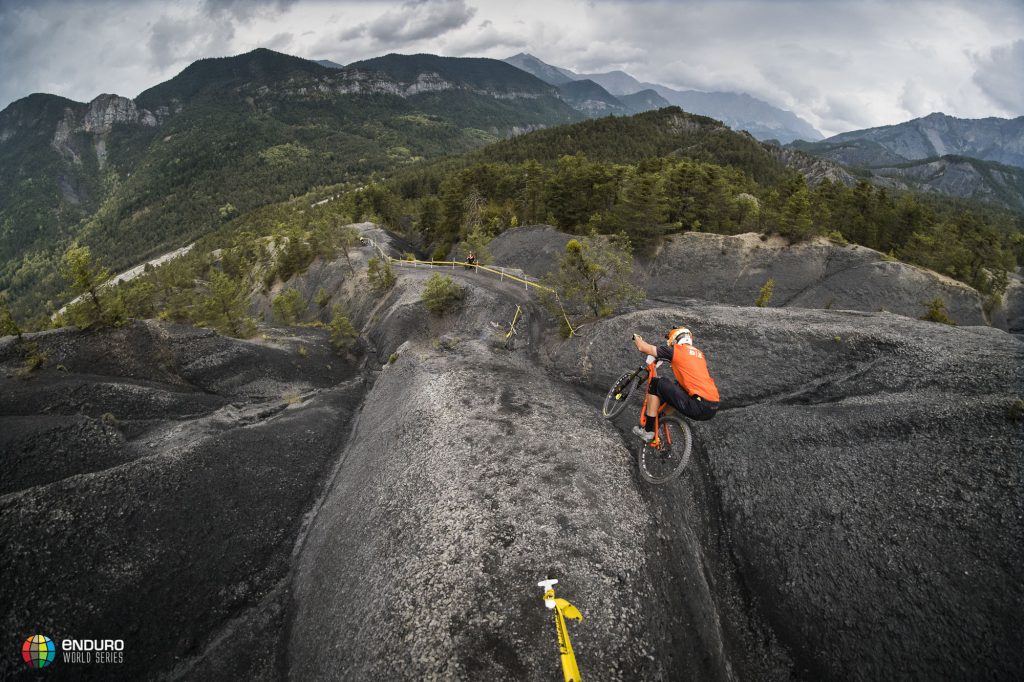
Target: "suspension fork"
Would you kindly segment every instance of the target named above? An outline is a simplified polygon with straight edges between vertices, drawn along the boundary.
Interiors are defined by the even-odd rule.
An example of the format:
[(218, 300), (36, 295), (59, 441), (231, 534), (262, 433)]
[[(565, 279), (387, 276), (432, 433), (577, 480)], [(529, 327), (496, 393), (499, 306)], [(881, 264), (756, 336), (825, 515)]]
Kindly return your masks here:
[[(656, 362), (650, 362), (646, 367), (648, 374), (645, 390), (645, 394), (641, 410), (640, 421), (641, 427), (646, 427), (648, 417), (646, 413), (648, 399), (650, 395), (651, 382), (656, 375)], [(652, 442), (657, 442), (659, 425), (658, 420), (658, 416), (661, 410), (655, 415), (655, 440)]]
[[(647, 400), (650, 394), (650, 388), (651, 382), (656, 375), (656, 368), (657, 362), (653, 362), (647, 365), (648, 377), (646, 387), (645, 395), (641, 411), (640, 420), (641, 427), (646, 427), (648, 417), (646, 413)], [(661, 443), (660, 417), (666, 410), (668, 403), (663, 400), (660, 405), (655, 415), (654, 439), (651, 441), (650, 446), (660, 449)], [(667, 428), (665, 433), (667, 445), (671, 446), (671, 435)]]

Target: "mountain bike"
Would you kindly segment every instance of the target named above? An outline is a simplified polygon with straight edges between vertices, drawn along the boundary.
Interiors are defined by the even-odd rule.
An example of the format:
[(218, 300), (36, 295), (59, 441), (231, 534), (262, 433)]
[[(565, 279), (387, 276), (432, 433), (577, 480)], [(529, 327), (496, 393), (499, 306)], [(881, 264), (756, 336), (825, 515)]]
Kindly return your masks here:
[[(643, 444), (638, 456), (638, 468), (643, 479), (652, 484), (664, 484), (678, 477), (689, 463), (692, 446), (692, 433), (686, 421), (663, 400), (655, 417), (655, 437), (651, 442)], [(646, 373), (646, 391), (640, 410), (639, 422), (642, 427), (646, 425), (646, 399), (650, 392), (651, 380), (657, 376), (656, 362), (651, 362), (623, 375), (616, 380), (606, 395), (602, 408), (603, 417), (610, 420), (622, 412), (629, 399), (644, 380)]]

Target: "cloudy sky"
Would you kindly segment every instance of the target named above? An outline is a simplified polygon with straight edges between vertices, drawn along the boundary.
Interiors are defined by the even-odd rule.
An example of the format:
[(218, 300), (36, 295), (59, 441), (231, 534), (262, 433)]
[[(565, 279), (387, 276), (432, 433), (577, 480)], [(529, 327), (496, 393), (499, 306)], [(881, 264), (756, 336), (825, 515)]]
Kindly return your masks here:
[(0, 109), (31, 92), (49, 92), (85, 102), (107, 91), (131, 97), (174, 75), (198, 58), (239, 54), (260, 46), (312, 59), (329, 59), (342, 63), (393, 52), (503, 58), (519, 52), (530, 52), (548, 63), (587, 73), (621, 69), (640, 79), (677, 88), (745, 92), (800, 115), (826, 134), (897, 122), (939, 111), (966, 118), (1024, 116), (1024, 0), (639, 0), (338, 0), (182, 0), (174, 3), (151, 0), (0, 0)]

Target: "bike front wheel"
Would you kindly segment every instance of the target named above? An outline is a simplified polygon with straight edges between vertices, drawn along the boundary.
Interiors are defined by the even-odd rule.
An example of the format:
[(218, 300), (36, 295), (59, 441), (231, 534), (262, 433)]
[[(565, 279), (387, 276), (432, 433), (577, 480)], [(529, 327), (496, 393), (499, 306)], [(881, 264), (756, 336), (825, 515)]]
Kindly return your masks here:
[(662, 484), (672, 481), (680, 475), (689, 463), (692, 446), (692, 435), (688, 424), (679, 416), (673, 415), (659, 418), (658, 433), (658, 445), (645, 444), (640, 452), (638, 464), (641, 476), (648, 482), (654, 484)]
[(618, 415), (624, 409), (629, 398), (638, 385), (637, 376), (636, 372), (627, 372), (618, 378), (609, 390), (603, 403), (602, 412), (603, 416), (607, 419), (611, 419)]

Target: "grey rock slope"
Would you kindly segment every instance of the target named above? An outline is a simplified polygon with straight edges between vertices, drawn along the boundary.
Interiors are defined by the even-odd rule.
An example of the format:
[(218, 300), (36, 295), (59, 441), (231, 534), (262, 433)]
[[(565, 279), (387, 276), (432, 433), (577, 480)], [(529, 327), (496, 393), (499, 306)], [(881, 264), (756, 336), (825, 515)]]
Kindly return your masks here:
[[(670, 237), (650, 262), (638, 262), (634, 269), (636, 282), (646, 290), (649, 297), (666, 301), (693, 299), (751, 306), (768, 279), (774, 280), (773, 307), (823, 308), (869, 311), (884, 310), (916, 318), (924, 314), (927, 302), (937, 297), (944, 299), (951, 319), (962, 325), (987, 324), (980, 295), (968, 286), (914, 266), (885, 259), (880, 253), (860, 246), (840, 246), (823, 239), (793, 246), (778, 238), (763, 240), (756, 234), (727, 236), (702, 233), (686, 233)], [(489, 248), (498, 260), (538, 276), (552, 270), (571, 236), (548, 227), (526, 227), (502, 233)]]
[[(429, 270), (403, 268), (398, 287), (371, 310), (353, 300), (359, 318), (369, 314), (369, 334), (380, 358), (397, 352), (368, 395), (339, 471), (301, 548), (294, 586), (295, 603), (288, 643), (289, 676), (298, 679), (549, 679), (558, 671), (553, 625), (535, 583), (549, 575), (560, 579), (560, 593), (584, 611), (586, 627), (571, 627), (581, 669), (594, 679), (730, 679), (734, 668), (756, 677), (787, 666), (784, 652), (764, 645), (756, 616), (742, 612), (726, 624), (718, 614), (715, 591), (733, 585), (728, 576), (707, 576), (699, 541), (690, 533), (674, 545), (658, 529), (633, 473), (630, 455), (616, 431), (594, 417), (594, 406), (561, 381), (561, 371), (542, 365), (534, 351), (541, 314), (518, 285), (454, 271), (470, 294), (459, 313), (440, 320), (426, 315), (418, 295)], [(508, 323), (518, 304), (526, 311), (515, 353), (496, 347), (494, 321)], [(682, 554), (676, 563), (665, 559), (672, 549)]]
[[(811, 156), (821, 164), (835, 168), (835, 164), (861, 170), (862, 176), (877, 185), (899, 189), (941, 193), (949, 196), (979, 200), (1018, 210), (1024, 207), (1024, 172), (1018, 167), (958, 154), (937, 155), (911, 160), (892, 151), (885, 145), (869, 138), (852, 138), (812, 143), (796, 142), (777, 150), (770, 150), (786, 164), (799, 170), (811, 179), (822, 173), (812, 163), (792, 163)], [(851, 176), (840, 168), (852, 181)]]
[[(689, 475), (709, 486), (728, 531), (729, 542), (744, 589), (795, 660), (794, 674), (807, 679), (960, 678), (1018, 679), (1024, 672), (1019, 636), (1024, 619), (1024, 505), (1020, 484), (1024, 473), (1024, 434), (1012, 408), (1024, 386), (1024, 343), (992, 328), (952, 328), (889, 315), (824, 311), (744, 309), (704, 305), (644, 310), (599, 324), (555, 351), (551, 360), (589, 389), (602, 392), (621, 370), (637, 363), (637, 354), (627, 347), (632, 331), (653, 339), (669, 326), (683, 321), (695, 331), (697, 345), (705, 350), (723, 396), (723, 410), (716, 419), (695, 425), (699, 464)], [(663, 492), (665, 510), (687, 509), (691, 491), (684, 487)]]
[[(317, 497), (362, 391), (362, 382), (330, 353), (321, 332), (248, 343), (225, 339), (210, 332), (165, 324), (135, 323), (121, 330), (87, 335), (68, 330), (33, 336), (48, 361), (27, 380), (13, 376), (23, 357), (12, 336), (0, 341), (0, 446), (5, 474), (0, 492), (0, 516), (3, 628), (11, 637), (37, 632), (60, 638), (122, 638), (126, 643), (123, 664), (114, 669), (55, 664), (46, 673), (56, 679), (143, 679), (185, 664), (222, 633), (253, 627), (256, 622), (280, 623), (291, 552), (306, 513)], [(220, 662), (221, 679), (249, 677), (249, 666), (274, 670), (276, 651), (263, 645)], [(0, 659), (0, 679), (33, 677), (12, 644)]]
[(827, 158), (820, 158), (793, 148), (777, 146), (773, 144), (764, 143), (764, 147), (771, 156), (786, 166), (800, 172), (805, 178), (809, 186), (815, 186), (826, 180), (849, 187), (855, 186), (857, 179), (838, 163)]
[[(344, 474), (328, 494), (305, 543), (296, 576), (296, 607), (289, 645), (290, 675), (297, 679), (546, 679), (552, 673), (554, 632), (535, 583), (549, 575), (561, 579), (565, 595), (584, 609), (595, 626), (575, 631), (582, 667), (597, 679), (614, 677), (617, 669), (631, 679), (656, 675), (662, 665), (647, 658), (664, 640), (643, 618), (653, 595), (644, 544), (646, 515), (636, 487), (620, 487), (629, 474), (629, 458), (616, 434), (590, 418), (577, 399), (566, 404), (565, 393), (534, 364), (495, 350), (476, 338), (503, 302), (477, 290), (467, 304), (483, 313), (463, 316), (444, 333), (449, 338), (435, 351), (414, 322), (424, 314), (416, 288), (400, 293), (385, 321), (387, 339), (414, 338), (398, 348), (399, 358), (385, 369), (369, 395), (345, 455)], [(549, 431), (561, 422), (567, 437), (558, 445)], [(413, 316), (405, 313), (407, 305), (419, 308)]]
[[(569, 629), (587, 679), (1019, 678), (1024, 672), (1019, 636), (1024, 608), (1023, 436), (1015, 404), (1024, 388), (1024, 345), (1011, 335), (986, 327), (951, 328), (888, 314), (693, 304), (646, 308), (581, 328), (579, 336), (563, 342), (524, 286), (461, 268), (442, 270), (467, 289), (462, 307), (443, 318), (427, 315), (419, 296), (432, 268), (399, 266), (399, 284), (382, 296), (329, 263), (289, 283), (305, 293), (324, 285), (363, 331), (361, 373), (329, 352), (323, 331), (314, 329), (245, 342), (171, 325), (144, 322), (102, 333), (56, 332), (32, 338), (51, 359), (28, 380), (12, 376), (24, 358), (13, 337), (0, 342), (0, 415), (5, 472), (0, 511), (6, 631), (125, 638), (124, 679), (361, 679), (550, 680), (559, 675), (554, 625), (535, 582), (550, 575), (585, 617)], [(696, 425), (694, 464), (672, 488), (650, 489), (636, 477), (627, 413), (616, 424), (599, 419), (600, 399), (613, 378), (641, 360), (627, 342), (633, 330), (655, 339), (673, 322), (687, 322), (708, 354), (725, 399), (716, 420)], [(0, 678), (31, 677), (12, 649), (0, 659)], [(498, 343), (518, 305), (523, 313), (513, 351)], [(55, 666), (49, 673), (61, 679), (100, 678), (101, 671)], [(404, 247), (367, 224), (362, 231), (386, 248)], [(538, 254), (548, 232), (534, 230)]]

